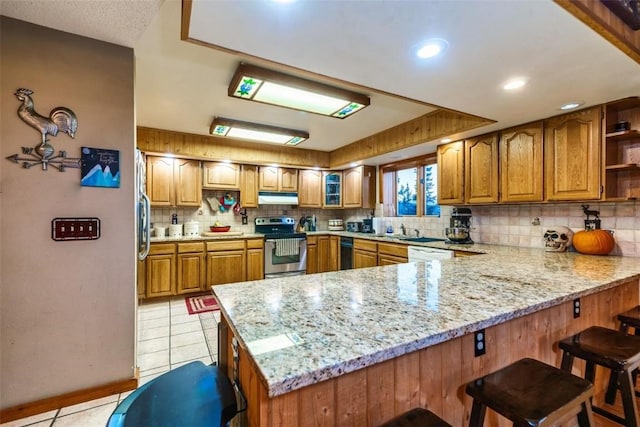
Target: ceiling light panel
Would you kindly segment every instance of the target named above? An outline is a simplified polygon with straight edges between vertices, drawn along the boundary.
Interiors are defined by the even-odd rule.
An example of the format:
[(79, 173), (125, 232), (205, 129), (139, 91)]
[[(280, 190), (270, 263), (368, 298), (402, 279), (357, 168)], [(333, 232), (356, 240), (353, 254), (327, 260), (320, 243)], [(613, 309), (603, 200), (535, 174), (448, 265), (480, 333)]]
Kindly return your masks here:
[(324, 115), (343, 119), (352, 115), (370, 104), (369, 98), (365, 95), (334, 87), (246, 64), (240, 64), (228, 88), (228, 95), (233, 97)]
[(253, 123), (218, 117), (216, 117), (211, 124), (210, 129), (210, 134), (216, 136), (247, 140), (264, 142), (276, 144), (297, 145), (310, 137), (307, 132)]

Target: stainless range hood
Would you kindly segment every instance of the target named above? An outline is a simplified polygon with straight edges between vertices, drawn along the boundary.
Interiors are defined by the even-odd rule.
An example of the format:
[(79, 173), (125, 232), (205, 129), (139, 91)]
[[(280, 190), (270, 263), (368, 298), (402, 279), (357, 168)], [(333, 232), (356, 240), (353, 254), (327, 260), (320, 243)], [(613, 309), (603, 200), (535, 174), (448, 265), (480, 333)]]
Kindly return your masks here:
[(258, 192), (258, 205), (298, 205), (298, 194), (294, 192)]

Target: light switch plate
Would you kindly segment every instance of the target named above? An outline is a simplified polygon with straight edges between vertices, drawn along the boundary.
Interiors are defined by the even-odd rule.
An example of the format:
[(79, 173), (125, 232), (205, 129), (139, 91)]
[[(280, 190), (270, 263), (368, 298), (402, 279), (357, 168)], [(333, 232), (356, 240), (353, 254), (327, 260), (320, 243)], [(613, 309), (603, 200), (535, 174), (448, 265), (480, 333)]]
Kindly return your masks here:
[(52, 221), (52, 239), (56, 241), (79, 240), (97, 240), (100, 236), (100, 220), (97, 218), (54, 218)]

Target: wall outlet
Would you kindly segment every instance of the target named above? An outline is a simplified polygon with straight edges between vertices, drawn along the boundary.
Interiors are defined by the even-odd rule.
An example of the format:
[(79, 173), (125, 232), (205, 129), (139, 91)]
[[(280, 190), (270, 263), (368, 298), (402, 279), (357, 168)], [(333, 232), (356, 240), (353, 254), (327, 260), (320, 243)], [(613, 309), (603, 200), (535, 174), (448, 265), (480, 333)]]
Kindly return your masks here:
[(580, 298), (576, 298), (578, 299), (574, 299), (573, 304), (573, 317), (575, 318), (579, 318), (580, 316), (581, 309), (580, 302)]
[(474, 354), (476, 358), (486, 353), (486, 340), (485, 329), (474, 332)]

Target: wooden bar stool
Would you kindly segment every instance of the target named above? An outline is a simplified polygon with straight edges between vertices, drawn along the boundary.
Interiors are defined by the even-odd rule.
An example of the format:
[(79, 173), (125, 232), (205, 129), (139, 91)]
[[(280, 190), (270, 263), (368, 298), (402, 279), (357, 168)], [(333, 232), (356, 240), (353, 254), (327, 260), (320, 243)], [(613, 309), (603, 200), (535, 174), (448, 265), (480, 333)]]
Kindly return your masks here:
[(595, 365), (599, 365), (611, 370), (615, 377), (615, 384), (620, 388), (624, 412), (624, 419), (601, 408), (593, 406), (593, 411), (628, 427), (638, 427), (639, 418), (637, 406), (635, 400), (632, 372), (640, 366), (640, 336), (627, 335), (623, 332), (596, 326), (559, 341), (559, 347), (563, 352), (562, 369), (567, 372), (571, 372), (574, 358), (577, 357), (586, 361), (585, 376), (586, 380), (593, 382), (595, 377)]
[(525, 358), (467, 384), (466, 393), (473, 397), (473, 403), (469, 427), (482, 427), (487, 407), (512, 421), (514, 426), (549, 426), (573, 413), (578, 413), (579, 427), (594, 426), (593, 417), (590, 400), (594, 392), (592, 383), (586, 380), (536, 360)]
[[(635, 307), (618, 315), (617, 318), (620, 322), (619, 331), (629, 334), (629, 327), (634, 328), (634, 335), (640, 335), (640, 306)], [(616, 394), (619, 387), (615, 373), (613, 370), (610, 375), (610, 379), (605, 399), (606, 403), (610, 404), (614, 404), (616, 399)], [(638, 370), (633, 370), (632, 377), (634, 388), (635, 388)], [(635, 391), (636, 396), (640, 397), (640, 392)]]
[(422, 408), (414, 408), (409, 411), (402, 414), (385, 423), (381, 427), (453, 427), (447, 423), (432, 412)]

